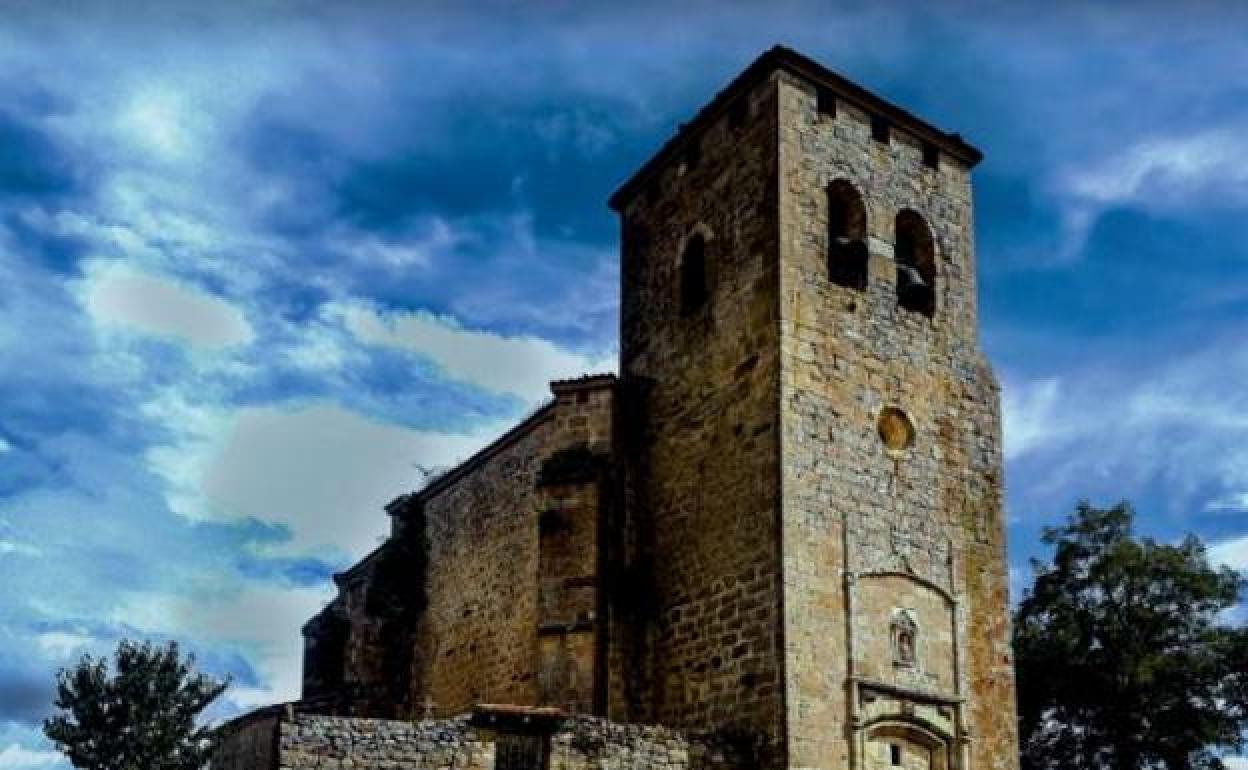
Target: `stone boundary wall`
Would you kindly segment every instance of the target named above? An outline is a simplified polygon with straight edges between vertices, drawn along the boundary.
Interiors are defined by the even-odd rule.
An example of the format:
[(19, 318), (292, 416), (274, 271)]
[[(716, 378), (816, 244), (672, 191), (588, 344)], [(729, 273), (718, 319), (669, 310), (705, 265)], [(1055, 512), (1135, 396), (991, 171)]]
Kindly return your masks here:
[(416, 722), (391, 720), (300, 715), (293, 720), (284, 720), (280, 726), (279, 758), (281, 770), (307, 770), (330, 768), (429, 770), (449, 769), (482, 770), (493, 767), (493, 745), (468, 724), (468, 717)]
[[(496, 732), (472, 726), (469, 715), (444, 720), (406, 721), (289, 714), (248, 723), (246, 730), (226, 729), (210, 770), (320, 770), (349, 768), (360, 770), (494, 770)], [(753, 764), (740, 759), (741, 749), (731, 743), (661, 727), (614, 723), (591, 717), (575, 717), (567, 719), (551, 737), (548, 770), (745, 770)], [(265, 743), (264, 730), (269, 739), (276, 739), (277, 753), (266, 767), (249, 747)]]

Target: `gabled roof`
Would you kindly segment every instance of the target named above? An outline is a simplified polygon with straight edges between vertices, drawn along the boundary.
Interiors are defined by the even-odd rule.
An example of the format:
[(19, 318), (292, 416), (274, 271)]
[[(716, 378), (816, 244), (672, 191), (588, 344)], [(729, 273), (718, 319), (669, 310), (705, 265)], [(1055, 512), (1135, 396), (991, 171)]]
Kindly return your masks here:
[(679, 154), (693, 137), (698, 135), (726, 111), (731, 102), (776, 71), (783, 70), (830, 91), (838, 98), (854, 105), (869, 114), (882, 116), (891, 124), (937, 147), (942, 151), (972, 167), (982, 160), (982, 153), (955, 133), (946, 133), (906, 110), (885, 100), (807, 57), (785, 46), (777, 45), (761, 55), (722, 90), (670, 139), (636, 172), (615, 191), (609, 200), (609, 206), (618, 211), (622, 206), (650, 176)]
[[(557, 401), (550, 400), (485, 447), (467, 459), (434, 477), (420, 490), (397, 497), (384, 507), (388, 515), (403, 517), (414, 507), (421, 505), (485, 463), (492, 457), (525, 436), (535, 427), (551, 417)], [(550, 385), (553, 394), (615, 387), (618, 381), (615, 374), (589, 374), (576, 378), (552, 381)], [(361, 567), (362, 562), (351, 570)]]

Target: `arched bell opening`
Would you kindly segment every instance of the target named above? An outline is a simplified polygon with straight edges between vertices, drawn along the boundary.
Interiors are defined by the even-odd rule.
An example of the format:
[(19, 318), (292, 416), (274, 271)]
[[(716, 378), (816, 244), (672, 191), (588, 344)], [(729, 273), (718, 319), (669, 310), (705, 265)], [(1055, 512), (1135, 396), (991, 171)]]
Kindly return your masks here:
[(866, 243), (866, 211), (862, 196), (850, 182), (842, 179), (832, 182), (827, 189), (828, 215), (828, 269), (830, 281), (839, 285), (859, 290), (866, 289), (868, 272), (868, 253)]
[(899, 305), (907, 310), (932, 317), (935, 307), (936, 285), (936, 269), (934, 239), (930, 229), (921, 215), (911, 209), (905, 209), (898, 214), (895, 222), (894, 249), (897, 277), (897, 293)]

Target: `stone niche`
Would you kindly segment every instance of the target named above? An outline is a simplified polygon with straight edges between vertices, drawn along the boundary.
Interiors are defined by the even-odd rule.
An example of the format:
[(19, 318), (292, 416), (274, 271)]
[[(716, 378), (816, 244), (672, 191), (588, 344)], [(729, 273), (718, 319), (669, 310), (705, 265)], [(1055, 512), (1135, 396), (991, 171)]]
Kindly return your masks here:
[(863, 678), (921, 691), (948, 694), (956, 693), (956, 605), (946, 593), (925, 581), (907, 574), (886, 573), (860, 576), (854, 585), (854, 607), (853, 616), (855, 671)]

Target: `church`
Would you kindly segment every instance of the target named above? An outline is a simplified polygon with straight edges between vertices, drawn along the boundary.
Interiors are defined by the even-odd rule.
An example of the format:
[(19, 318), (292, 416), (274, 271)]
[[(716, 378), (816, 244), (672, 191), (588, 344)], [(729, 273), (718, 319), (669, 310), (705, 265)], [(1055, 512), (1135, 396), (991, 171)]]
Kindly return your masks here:
[[(999, 389), (978, 341), (971, 173), (982, 156), (975, 148), (787, 48), (767, 50), (711, 100), (609, 198), (621, 224), (619, 372), (550, 383), (550, 401), (477, 454), (386, 506), (392, 534), (377, 550), (335, 578), (338, 596), (305, 626), (304, 698), (275, 719), (310, 713), (341, 720), (467, 723), (542, 725), (577, 716), (750, 741), (757, 766), (822, 769), (1011, 770), (1018, 762), (1004, 536)], [(532, 750), (503, 741), (459, 767), (581, 767), (550, 756), (552, 726)], [(299, 764), (283, 755), (280, 766), (419, 767), (423, 764)]]

